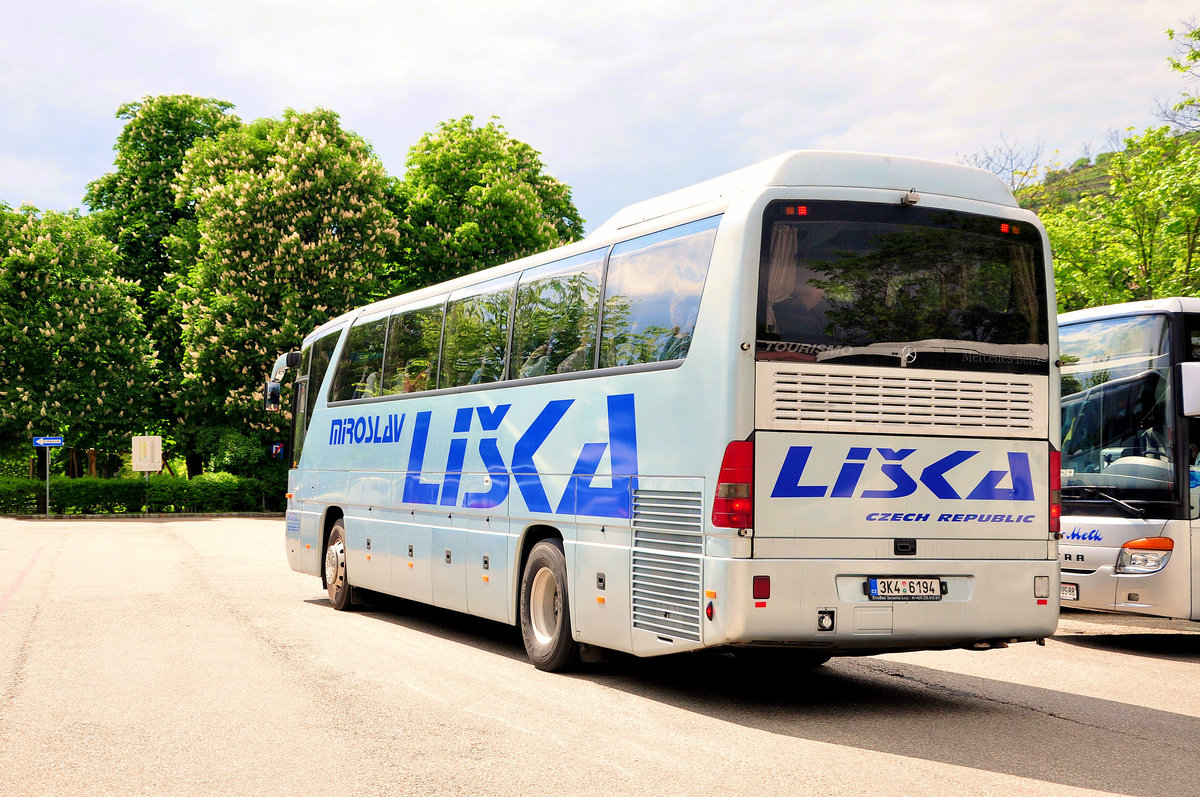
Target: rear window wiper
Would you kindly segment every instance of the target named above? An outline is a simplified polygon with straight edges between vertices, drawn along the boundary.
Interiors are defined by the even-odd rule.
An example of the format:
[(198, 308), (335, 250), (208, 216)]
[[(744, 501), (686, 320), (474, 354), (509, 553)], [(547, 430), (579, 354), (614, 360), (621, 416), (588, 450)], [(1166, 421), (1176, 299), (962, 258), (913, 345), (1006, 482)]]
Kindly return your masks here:
[(1097, 497), (1122, 508), (1128, 512), (1132, 517), (1145, 518), (1145, 511), (1122, 500), (1108, 494), (1094, 487), (1083, 485), (1076, 485), (1063, 487), (1062, 492), (1064, 496), (1070, 491), (1080, 491)]

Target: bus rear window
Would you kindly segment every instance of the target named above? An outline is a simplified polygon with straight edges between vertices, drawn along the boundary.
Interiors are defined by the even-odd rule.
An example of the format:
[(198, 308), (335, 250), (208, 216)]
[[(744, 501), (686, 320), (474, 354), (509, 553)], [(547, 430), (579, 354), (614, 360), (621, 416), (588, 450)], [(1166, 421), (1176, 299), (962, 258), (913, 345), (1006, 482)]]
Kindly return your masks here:
[(773, 203), (766, 212), (760, 264), (756, 358), (874, 366), (1036, 373), (1048, 372), (1047, 286), (1041, 240), (1036, 228), (1009, 220), (932, 208), (833, 201)]

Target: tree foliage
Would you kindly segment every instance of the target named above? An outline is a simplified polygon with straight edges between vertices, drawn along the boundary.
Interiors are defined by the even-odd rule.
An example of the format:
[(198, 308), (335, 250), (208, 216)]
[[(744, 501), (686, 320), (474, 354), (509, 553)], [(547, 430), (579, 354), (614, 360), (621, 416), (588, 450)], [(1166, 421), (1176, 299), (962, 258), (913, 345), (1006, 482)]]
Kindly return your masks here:
[(0, 367), (0, 439), (11, 445), (28, 446), (30, 435), (63, 435), (68, 445), (111, 449), (127, 447), (129, 434), (143, 429), (144, 394), (153, 358), (133, 295), (135, 286), (115, 275), (119, 258), (112, 245), (94, 231), (91, 220), (72, 213), (39, 212), (28, 205), (16, 213), (0, 206)]
[(1085, 195), (1079, 202), (1043, 208), (1040, 212), (1053, 246), (1060, 310), (1197, 292), (1200, 286), (1196, 260), (1200, 226), (1200, 149), (1193, 139), (1172, 135), (1165, 126), (1126, 139), (1124, 149), (1103, 160), (1103, 172), (1107, 188)]
[(192, 219), (192, 206), (176, 204), (175, 182), (187, 151), (199, 140), (211, 138), (238, 127), (241, 121), (230, 112), (234, 105), (221, 100), (184, 95), (150, 96), (121, 106), (115, 116), (126, 121), (115, 145), (115, 170), (90, 183), (85, 197), (98, 231), (115, 244), (119, 256), (114, 262), (114, 274), (141, 287), (135, 294), (161, 365), (150, 415), (157, 420), (155, 430), (166, 431), (176, 423), (171, 395), (178, 389), (181, 359), (181, 313), (173, 298), (179, 282), (179, 265), (172, 261), (166, 243), (179, 225)]
[(244, 471), (265, 456), (267, 441), (284, 439), (277, 417), (262, 412), (262, 383), (266, 369), (279, 353), (296, 347), (302, 336), (337, 314), (378, 296), (385, 261), (399, 243), (395, 220), (385, 203), (388, 184), (385, 172), (366, 141), (342, 128), (337, 114), (324, 109), (302, 114), (289, 109), (281, 120), (262, 120), (195, 144), (180, 171), (178, 203), (193, 210), (194, 218), (179, 225), (169, 244), (174, 257), (190, 266), (175, 296), (182, 310), (184, 351), (181, 395), (187, 440), (230, 471)]
[[(1176, 44), (1175, 53), (1167, 59), (1172, 68), (1190, 81), (1200, 81), (1200, 26), (1194, 19), (1187, 22), (1182, 30), (1167, 29), (1168, 38)], [(1179, 129), (1186, 130), (1200, 130), (1200, 95), (1185, 89), (1178, 100), (1170, 105), (1160, 106), (1159, 115), (1165, 121)]]
[(391, 290), (397, 293), (445, 280), (582, 238), (583, 221), (572, 202), (569, 186), (546, 173), (539, 153), (526, 143), (513, 139), (495, 117), (482, 127), (476, 127), (472, 115), (440, 123), (436, 131), (426, 134), (409, 150), (405, 178), (395, 186), (393, 205), (401, 222), (403, 249), (398, 253), (399, 275)]
[(956, 157), (960, 163), (992, 172), (1005, 181), (1011, 191), (1016, 193), (1037, 183), (1048, 168), (1044, 156), (1045, 145), (1039, 138), (1029, 145), (1023, 145), (1017, 140), (1011, 140), (1001, 131), (999, 142), (969, 155)]
[(120, 106), (115, 118), (127, 120), (114, 146), (116, 169), (89, 184), (84, 200), (93, 211), (98, 230), (114, 243), (120, 256), (115, 265), (115, 273), (126, 280), (140, 284), (147, 295), (158, 287), (167, 273), (174, 271), (164, 243), (177, 223), (190, 216), (190, 207), (176, 205), (173, 185), (187, 152), (197, 140), (214, 137), (241, 124), (230, 112), (234, 105), (224, 101), (187, 95), (149, 96)]
[(405, 180), (390, 179), (364, 139), (343, 129), (336, 114), (323, 110), (242, 124), (227, 101), (186, 95), (145, 97), (117, 109), (124, 124), (115, 145), (114, 169), (89, 184), (85, 199), (92, 215), (14, 212), (0, 202), (0, 254), (0, 441), (24, 440), (30, 433), (63, 433), (73, 444), (125, 451), (130, 432), (156, 431), (220, 469), (256, 476), (266, 464), (268, 444), (284, 438), (277, 417), (261, 412), (261, 381), (268, 363), (329, 318), (368, 301), (580, 239), (583, 225), (566, 185), (546, 173), (538, 151), (510, 137), (496, 119), (478, 128), (470, 116), (444, 122), (410, 149)]

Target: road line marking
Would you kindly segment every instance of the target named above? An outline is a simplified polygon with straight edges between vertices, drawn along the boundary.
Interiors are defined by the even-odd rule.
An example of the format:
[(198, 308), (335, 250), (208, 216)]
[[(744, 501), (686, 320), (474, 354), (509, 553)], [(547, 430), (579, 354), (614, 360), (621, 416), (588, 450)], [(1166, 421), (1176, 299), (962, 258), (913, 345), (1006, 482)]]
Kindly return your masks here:
[(0, 599), (0, 614), (4, 611), (9, 602), (22, 582), (28, 574), (37, 560), (40, 556), (44, 548), (39, 548), (33, 557), (8, 590)]

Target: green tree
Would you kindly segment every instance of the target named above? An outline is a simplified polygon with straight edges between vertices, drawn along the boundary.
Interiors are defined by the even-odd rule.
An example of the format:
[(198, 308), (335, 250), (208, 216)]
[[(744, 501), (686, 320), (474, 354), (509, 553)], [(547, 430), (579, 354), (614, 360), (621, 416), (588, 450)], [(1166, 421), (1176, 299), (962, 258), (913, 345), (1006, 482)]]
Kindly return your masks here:
[(569, 187), (546, 172), (539, 153), (527, 144), (512, 138), (496, 118), (477, 128), (471, 115), (441, 123), (435, 132), (427, 133), (409, 150), (405, 178), (394, 185), (393, 206), (401, 222), (402, 248), (396, 257), (399, 269), (391, 290), (398, 294), (581, 239), (584, 223), (573, 203)]
[(127, 450), (130, 434), (144, 429), (143, 413), (147, 378), (154, 361), (133, 295), (135, 286), (113, 274), (119, 258), (110, 243), (94, 231), (92, 220), (73, 213), (41, 213), (28, 205), (15, 213), (0, 204), (0, 359), (0, 444), (10, 449), (30, 446), (30, 435), (63, 435), (70, 446), (114, 451)]
[(364, 139), (342, 128), (337, 114), (324, 109), (303, 113), (287, 110), (282, 120), (261, 120), (197, 143), (189, 153), (178, 178), (178, 203), (194, 210), (194, 217), (179, 224), (169, 246), (176, 260), (192, 264), (176, 295), (184, 323), (183, 383), (180, 390), (190, 473), (197, 469), (199, 455), (221, 468), (249, 476), (264, 465), (268, 443), (285, 439), (278, 416), (262, 412), (262, 387), (266, 369), (278, 354), (296, 346), (303, 335), (330, 318), (378, 296), (387, 254), (398, 246), (396, 223), (385, 202), (389, 183), (383, 168)]
[(115, 244), (120, 255), (115, 274), (141, 286), (146, 298), (161, 284), (165, 276), (174, 270), (165, 245), (176, 224), (191, 215), (191, 207), (176, 205), (173, 185), (187, 152), (197, 140), (214, 137), (241, 124), (229, 102), (186, 95), (145, 96), (141, 101), (124, 104), (117, 111), (116, 118), (127, 120), (114, 146), (116, 169), (89, 184), (85, 200), (94, 213), (99, 231)]
[(180, 383), (182, 317), (174, 300), (180, 274), (189, 264), (174, 264), (165, 243), (178, 225), (191, 221), (194, 209), (188, 205), (177, 205), (174, 184), (188, 150), (199, 140), (212, 138), (241, 125), (229, 102), (186, 95), (150, 96), (121, 106), (115, 116), (126, 121), (115, 145), (115, 170), (90, 183), (84, 200), (92, 210), (97, 230), (116, 245), (119, 256), (114, 265), (116, 275), (140, 287), (135, 293), (161, 366), (148, 410), (162, 432), (169, 432), (177, 419), (172, 397)]
[(1102, 161), (1108, 189), (1092, 192), (1073, 204), (1046, 207), (1040, 212), (1053, 246), (1060, 310), (1118, 302), (1140, 300), (1197, 291), (1200, 281), (1195, 272), (1197, 240), (1200, 236), (1200, 150), (1189, 138), (1173, 136), (1165, 126), (1126, 139), (1125, 148)]
[[(1185, 23), (1183, 30), (1168, 29), (1167, 34), (1169, 39), (1175, 43), (1176, 47), (1174, 54), (1168, 58), (1171, 68), (1190, 81), (1200, 81), (1200, 27), (1194, 19)], [(1160, 106), (1159, 115), (1165, 121), (1182, 130), (1200, 130), (1200, 95), (1184, 90), (1176, 102), (1168, 106)]]

